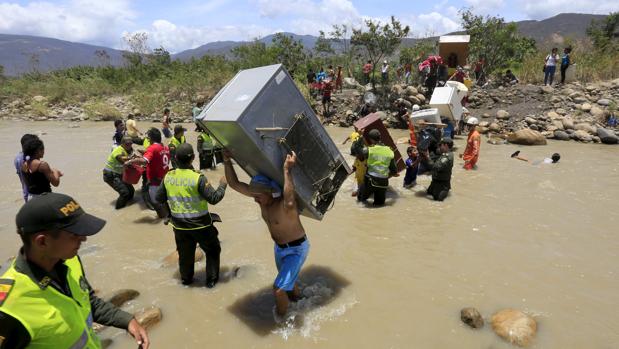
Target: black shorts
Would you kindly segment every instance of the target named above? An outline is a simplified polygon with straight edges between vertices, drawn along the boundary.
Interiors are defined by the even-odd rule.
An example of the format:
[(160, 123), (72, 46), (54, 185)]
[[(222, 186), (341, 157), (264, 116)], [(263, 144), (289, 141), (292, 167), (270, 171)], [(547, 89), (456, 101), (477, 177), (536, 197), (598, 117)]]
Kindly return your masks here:
[(331, 102), (331, 96), (329, 95), (330, 96), (325, 96), (323, 95), (322, 99), (322, 103), (324, 104), (328, 102)]

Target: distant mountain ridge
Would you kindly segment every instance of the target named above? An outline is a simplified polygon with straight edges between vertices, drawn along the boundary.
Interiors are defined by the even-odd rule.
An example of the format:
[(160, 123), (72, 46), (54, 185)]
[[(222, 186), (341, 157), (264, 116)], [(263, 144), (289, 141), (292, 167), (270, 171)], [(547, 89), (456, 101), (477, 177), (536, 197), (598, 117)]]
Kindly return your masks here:
[[(254, 41), (220, 41), (216, 42), (208, 43), (194, 49), (186, 50), (176, 54), (172, 55), (172, 59), (187, 60), (194, 58), (199, 58), (205, 55), (223, 55), (227, 57), (231, 57), (231, 50), (237, 47), (250, 43)], [(310, 35), (300, 35), (287, 32), (283, 32), (284, 35), (291, 36), (296, 41), (300, 40), (304, 47), (312, 50), (318, 37)], [(276, 34), (273, 34), (257, 40), (268, 45), (272, 43), (272, 41)]]
[(33, 36), (0, 34), (0, 63), (4, 68), (4, 74), (8, 76), (15, 76), (34, 71), (45, 72), (81, 65), (97, 66), (110, 64), (116, 66), (124, 65), (123, 52), (121, 51), (106, 47), (71, 42), (57, 39)]
[[(109, 64), (116, 66), (124, 65), (123, 51), (105, 47), (72, 42), (50, 38), (21, 35), (0, 34), (0, 63), (4, 68), (4, 74), (8, 76), (16, 76), (35, 70), (42, 72), (82, 65), (95, 66)], [(521, 35), (532, 37), (539, 43), (554, 41), (563, 38), (570, 38), (579, 39), (586, 36), (586, 29), (593, 20), (601, 20), (607, 16), (603, 15), (564, 13), (542, 20), (530, 20), (515, 22)], [(205, 55), (222, 55), (230, 58), (232, 49), (236, 47), (250, 43), (250, 41), (219, 41), (205, 44), (196, 48), (183, 51), (172, 55), (172, 58), (185, 61), (194, 58), (199, 58)], [(302, 42), (305, 48), (312, 50), (318, 37), (310, 35), (299, 35), (291, 33), (284, 33)], [(259, 41), (270, 45), (275, 34), (259, 39)], [(413, 45), (416, 39), (405, 39), (403, 45), (408, 46)], [(100, 54), (105, 51), (105, 55)]]

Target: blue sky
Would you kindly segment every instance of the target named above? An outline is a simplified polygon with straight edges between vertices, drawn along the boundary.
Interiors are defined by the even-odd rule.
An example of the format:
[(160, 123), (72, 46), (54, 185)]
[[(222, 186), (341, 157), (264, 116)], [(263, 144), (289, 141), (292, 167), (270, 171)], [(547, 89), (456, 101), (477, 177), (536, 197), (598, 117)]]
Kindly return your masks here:
[(162, 46), (172, 52), (193, 48), (212, 41), (231, 40), (249, 40), (281, 31), (316, 35), (320, 29), (328, 32), (333, 24), (345, 23), (359, 27), (365, 19), (387, 20), (391, 14), (412, 27), (412, 36), (437, 35), (459, 29), (458, 9), (470, 6), (476, 13), (502, 16), (508, 20), (543, 19), (564, 12), (607, 14), (612, 11), (619, 11), (619, 1), (566, 0), (439, 0), (435, 2), (382, 0), (378, 1), (336, 0), (249, 0), (243, 1), (221, 0), (177, 0), (173, 1), (119, 0), (96, 1), (92, 0), (4, 1), (0, 0), (0, 33), (36, 35), (119, 48), (124, 48), (123, 36), (138, 31), (148, 32), (150, 48)]

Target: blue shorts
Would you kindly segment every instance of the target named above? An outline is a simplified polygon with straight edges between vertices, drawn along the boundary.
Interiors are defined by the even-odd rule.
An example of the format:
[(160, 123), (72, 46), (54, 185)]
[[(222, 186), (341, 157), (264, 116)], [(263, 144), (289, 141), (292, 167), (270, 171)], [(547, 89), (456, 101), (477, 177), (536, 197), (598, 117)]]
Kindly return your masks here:
[(275, 244), (274, 250), (275, 256), (275, 260), (278, 271), (278, 274), (274, 282), (274, 287), (277, 289), (281, 289), (285, 291), (292, 291), (302, 266), (308, 254), (310, 245), (308, 240), (306, 240), (298, 246), (282, 248)]

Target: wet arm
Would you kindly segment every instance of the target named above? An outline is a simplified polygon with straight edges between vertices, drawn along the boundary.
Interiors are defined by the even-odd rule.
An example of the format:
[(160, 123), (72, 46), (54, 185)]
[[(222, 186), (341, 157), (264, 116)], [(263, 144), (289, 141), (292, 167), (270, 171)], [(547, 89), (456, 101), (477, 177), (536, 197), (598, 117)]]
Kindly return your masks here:
[(215, 205), (223, 199), (227, 185), (220, 183), (217, 189), (214, 189), (212, 185), (208, 181), (204, 175), (201, 175), (199, 179), (198, 186), (201, 196), (206, 199), (209, 204)]
[(294, 185), (292, 176), (290, 168), (284, 168), (284, 182), (283, 195), (285, 207), (289, 209), (296, 209), (296, 200), (294, 190)]
[(234, 169), (232, 164), (231, 159), (224, 159), (224, 166), (226, 179), (231, 188), (240, 193), (247, 196), (251, 196), (251, 192), (250, 192), (248, 184), (239, 181), (236, 173)]

